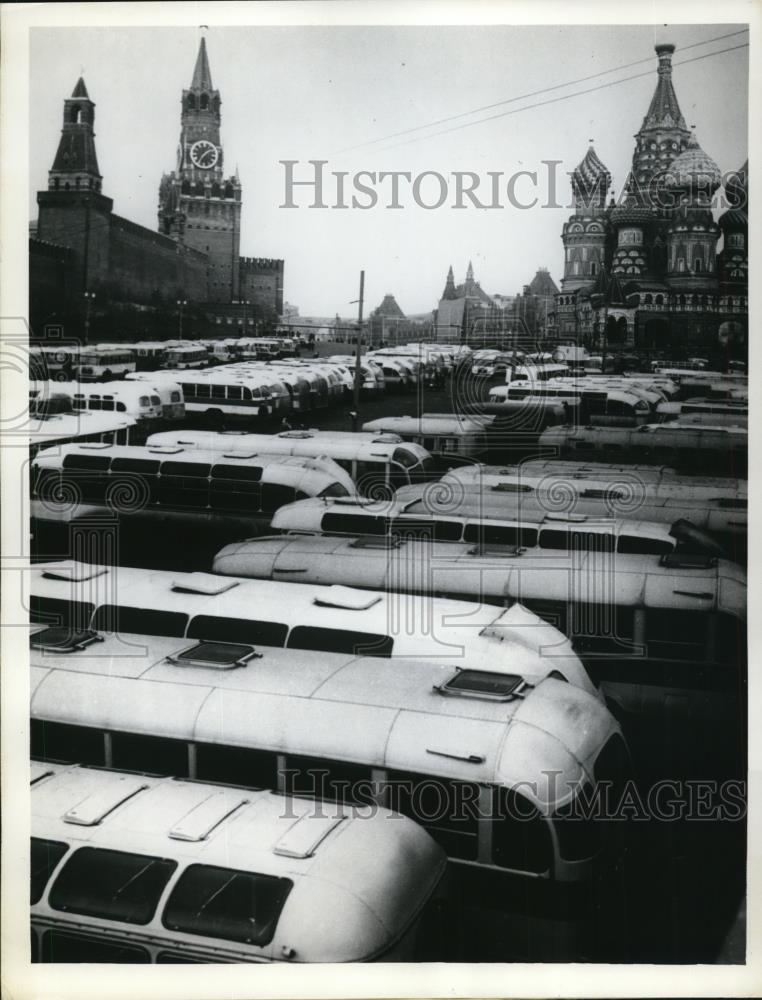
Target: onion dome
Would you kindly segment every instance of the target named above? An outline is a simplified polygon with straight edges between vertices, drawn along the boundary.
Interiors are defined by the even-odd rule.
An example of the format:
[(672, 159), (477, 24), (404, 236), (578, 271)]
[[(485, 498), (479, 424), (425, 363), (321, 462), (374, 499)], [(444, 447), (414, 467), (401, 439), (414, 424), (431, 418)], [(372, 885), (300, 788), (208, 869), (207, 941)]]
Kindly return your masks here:
[(655, 219), (655, 215), (652, 209), (636, 204), (634, 201), (626, 203), (613, 209), (610, 215), (611, 224), (617, 227), (621, 227), (630, 226), (640, 228), (649, 224)]
[(596, 194), (604, 197), (611, 183), (611, 174), (598, 156), (591, 143), (585, 156), (572, 173), (571, 182), (574, 195), (588, 201)]
[(718, 165), (701, 149), (693, 134), (687, 144), (685, 149), (672, 163), (667, 172), (667, 183), (669, 187), (680, 190), (701, 189), (708, 193), (717, 189), (721, 182), (721, 175)]
[(711, 210), (707, 206), (693, 205), (684, 203), (676, 209), (668, 228), (670, 232), (688, 227), (716, 231), (716, 227)]
[(731, 231), (746, 230), (748, 226), (748, 216), (744, 210), (732, 208), (723, 213), (718, 220), (719, 225), (723, 231)]

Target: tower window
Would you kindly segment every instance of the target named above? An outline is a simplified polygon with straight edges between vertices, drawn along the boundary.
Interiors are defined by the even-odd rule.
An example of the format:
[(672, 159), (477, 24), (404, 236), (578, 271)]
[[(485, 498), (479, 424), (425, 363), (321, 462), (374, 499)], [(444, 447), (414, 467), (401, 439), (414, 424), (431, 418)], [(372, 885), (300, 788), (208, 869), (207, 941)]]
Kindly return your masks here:
[(209, 104), (209, 98), (207, 94), (202, 94), (200, 100), (200, 106), (201, 110), (208, 110)]
[(677, 268), (678, 272), (685, 272), (685, 258), (679, 258), (677, 262)]
[(694, 272), (697, 273), (702, 272), (704, 269), (703, 262), (703, 258), (697, 256), (694, 260)]

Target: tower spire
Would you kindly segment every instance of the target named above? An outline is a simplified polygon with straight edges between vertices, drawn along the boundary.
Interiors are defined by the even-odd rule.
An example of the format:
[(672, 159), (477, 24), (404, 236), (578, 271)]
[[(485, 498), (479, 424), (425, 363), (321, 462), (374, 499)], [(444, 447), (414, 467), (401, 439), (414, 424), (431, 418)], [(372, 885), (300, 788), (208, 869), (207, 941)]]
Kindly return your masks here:
[(445, 288), (442, 295), (442, 299), (448, 300), (452, 300), (456, 298), (456, 292), (453, 269), (451, 265), (450, 265), (447, 276)]
[(213, 89), (206, 47), (205, 38), (202, 37), (200, 43), (190, 90), (199, 90), (212, 91)]

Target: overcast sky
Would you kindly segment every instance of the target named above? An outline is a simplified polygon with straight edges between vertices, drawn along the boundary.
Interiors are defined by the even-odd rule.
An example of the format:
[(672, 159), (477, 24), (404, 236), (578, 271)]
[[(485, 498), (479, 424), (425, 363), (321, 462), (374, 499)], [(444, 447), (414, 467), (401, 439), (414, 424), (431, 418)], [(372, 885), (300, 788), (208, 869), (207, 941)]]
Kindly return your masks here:
[[(243, 189), (241, 254), (285, 259), (285, 297), (305, 315), (352, 315), (360, 268), (365, 268), (368, 311), (390, 291), (407, 314), (434, 309), (451, 263), (460, 282), (470, 258), (482, 286), (490, 293), (514, 294), (544, 265), (558, 283), (562, 275), (561, 227), (570, 209), (518, 209), (508, 205), (503, 182), (502, 210), (455, 209), (454, 171), (472, 171), (482, 176), (483, 200), (489, 201), (487, 172), (545, 171), (541, 161), (560, 160), (558, 202), (569, 204), (569, 172), (585, 154), (589, 137), (612, 174), (614, 191), (620, 191), (632, 159), (633, 135), (639, 128), (657, 82), (654, 43), (671, 40), (676, 46), (674, 84), (686, 123), (696, 126), (697, 140), (724, 172), (739, 167), (747, 157), (747, 48), (680, 65), (680, 61), (746, 42), (745, 34), (686, 49), (741, 29), (742, 25), (659, 27), (212, 27), (206, 33), (212, 79), (222, 98), (222, 135), (226, 172), (239, 171)], [(31, 33), (30, 60), (31, 167), (30, 218), (36, 218), (35, 192), (45, 187), (59, 138), (63, 103), (82, 72), (96, 109), (96, 144), (103, 185), (117, 213), (155, 230), (160, 177), (174, 168), (180, 125), (180, 95), (190, 83), (200, 37), (197, 28), (34, 28)], [(284, 208), (285, 171), (279, 160), (298, 160), (297, 177), (311, 176), (310, 159), (327, 159), (325, 201), (335, 203), (331, 171), (361, 171), (438, 171), (451, 183), (445, 206), (431, 211), (417, 206), (407, 183), (400, 184), (401, 210), (384, 208), (390, 197), (389, 181), (378, 185), (379, 205), (370, 210), (311, 209), (307, 189), (296, 189), (297, 209)], [(650, 60), (592, 80), (554, 90), (414, 134), (346, 150), (396, 133), (639, 61)], [(439, 135), (432, 134), (483, 117), (552, 99), (640, 73), (648, 75)], [(546, 185), (533, 192), (525, 179), (515, 189), (520, 199), (546, 201)], [(436, 188), (425, 185), (420, 194), (433, 202)]]

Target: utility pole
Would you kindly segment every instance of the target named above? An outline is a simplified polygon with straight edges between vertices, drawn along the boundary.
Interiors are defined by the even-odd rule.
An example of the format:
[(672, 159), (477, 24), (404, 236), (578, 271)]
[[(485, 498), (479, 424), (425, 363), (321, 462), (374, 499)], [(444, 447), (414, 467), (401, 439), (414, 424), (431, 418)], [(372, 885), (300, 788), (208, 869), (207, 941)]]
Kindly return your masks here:
[(352, 422), (352, 429), (356, 432), (359, 427), (359, 412), (360, 390), (362, 378), (361, 371), (361, 349), (363, 314), (364, 284), (364, 270), (360, 271), (360, 286), (358, 304), (358, 318), (355, 361)]

